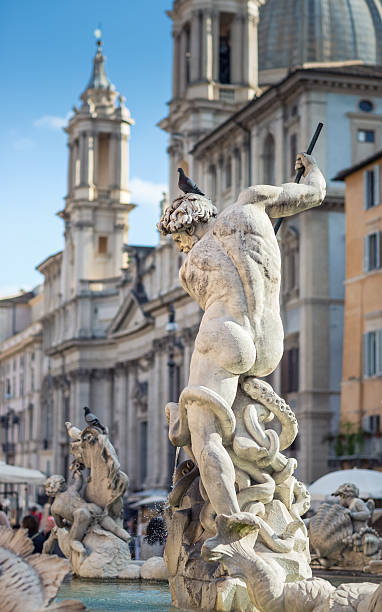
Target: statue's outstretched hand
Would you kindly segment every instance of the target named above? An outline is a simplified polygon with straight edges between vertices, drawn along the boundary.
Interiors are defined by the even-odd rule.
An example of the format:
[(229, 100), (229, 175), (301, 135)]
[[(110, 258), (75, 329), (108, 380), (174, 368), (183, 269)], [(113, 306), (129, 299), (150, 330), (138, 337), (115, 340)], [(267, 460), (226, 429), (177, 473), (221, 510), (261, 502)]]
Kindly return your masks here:
[(300, 152), (302, 153), (298, 153), (296, 158), (295, 167), (296, 172), (303, 168), (304, 170), (303, 176), (305, 177), (309, 172), (310, 170), (316, 163), (315, 159), (310, 155), (306, 154), (308, 153)]

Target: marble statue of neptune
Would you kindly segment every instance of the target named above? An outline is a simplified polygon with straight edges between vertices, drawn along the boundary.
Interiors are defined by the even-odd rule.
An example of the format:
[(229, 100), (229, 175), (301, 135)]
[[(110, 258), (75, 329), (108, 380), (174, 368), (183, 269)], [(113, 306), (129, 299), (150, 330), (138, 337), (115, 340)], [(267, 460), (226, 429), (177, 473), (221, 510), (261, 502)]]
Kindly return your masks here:
[(180, 251), (188, 254), (180, 270), (180, 279), (183, 287), (204, 312), (191, 361), (188, 386), (184, 389), (177, 404), (167, 405), (167, 415), (170, 425), (170, 437), (173, 444), (185, 447), (198, 466), (202, 483), (215, 513), (231, 516), (240, 512), (235, 486), (235, 469), (226, 447), (230, 445), (235, 432), (235, 403), (239, 398), (238, 384), (249, 377), (264, 377), (274, 371), (281, 359), (283, 351), (283, 330), (279, 306), (281, 267), (280, 251), (270, 218), (290, 216), (321, 204), (325, 196), (325, 180), (313, 157), (304, 153), (297, 154), (295, 169), (304, 169), (301, 184), (287, 183), (280, 186), (262, 185), (252, 186), (241, 192), (236, 202), (226, 208), (218, 215), (215, 207), (207, 197), (192, 193), (179, 197), (166, 208), (157, 227), (164, 234), (171, 234)]

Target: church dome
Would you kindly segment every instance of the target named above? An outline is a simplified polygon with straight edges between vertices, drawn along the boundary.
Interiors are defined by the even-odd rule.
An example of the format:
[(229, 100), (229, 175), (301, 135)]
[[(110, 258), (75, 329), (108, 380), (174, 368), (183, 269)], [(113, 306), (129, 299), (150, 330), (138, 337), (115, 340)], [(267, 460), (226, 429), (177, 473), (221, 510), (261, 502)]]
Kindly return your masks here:
[(380, 0), (267, 0), (260, 10), (259, 35), (259, 68), (261, 73), (283, 69), (288, 70), (307, 63), (315, 63), (361, 61), (368, 64), (382, 63), (382, 6)]

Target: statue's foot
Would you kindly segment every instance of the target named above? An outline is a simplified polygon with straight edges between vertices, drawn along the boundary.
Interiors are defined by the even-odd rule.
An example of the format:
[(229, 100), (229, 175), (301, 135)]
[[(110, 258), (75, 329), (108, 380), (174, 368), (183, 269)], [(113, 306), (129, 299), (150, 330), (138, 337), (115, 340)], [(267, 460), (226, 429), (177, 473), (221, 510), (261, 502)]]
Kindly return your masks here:
[(254, 546), (261, 523), (258, 517), (248, 512), (241, 512), (230, 516), (222, 514), (217, 516), (216, 521), (217, 535), (206, 540), (202, 548), (202, 556), (207, 561), (220, 561), (227, 557), (231, 557), (238, 545), (247, 536), (252, 535), (250, 547)]

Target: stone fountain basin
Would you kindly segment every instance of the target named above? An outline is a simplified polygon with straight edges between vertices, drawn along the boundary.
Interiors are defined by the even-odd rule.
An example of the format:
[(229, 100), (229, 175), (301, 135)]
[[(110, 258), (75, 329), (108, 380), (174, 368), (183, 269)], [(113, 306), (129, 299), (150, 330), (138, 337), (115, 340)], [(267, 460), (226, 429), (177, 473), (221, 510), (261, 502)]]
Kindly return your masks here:
[(167, 582), (147, 583), (137, 581), (105, 580), (74, 578), (70, 580), (66, 580), (60, 588), (57, 600), (68, 599), (80, 600), (85, 604), (90, 612), (161, 612), (168, 612), (175, 609), (171, 607), (171, 598)]
[[(171, 598), (167, 582), (151, 582), (112, 580), (80, 579), (75, 578), (64, 582), (60, 589), (57, 600), (68, 599), (81, 600), (88, 608), (89, 612), (187, 612), (171, 606)], [(368, 575), (358, 572), (334, 572), (315, 570), (314, 575), (327, 579), (336, 586), (344, 582), (362, 582), (366, 581), (380, 583), (382, 576)]]

